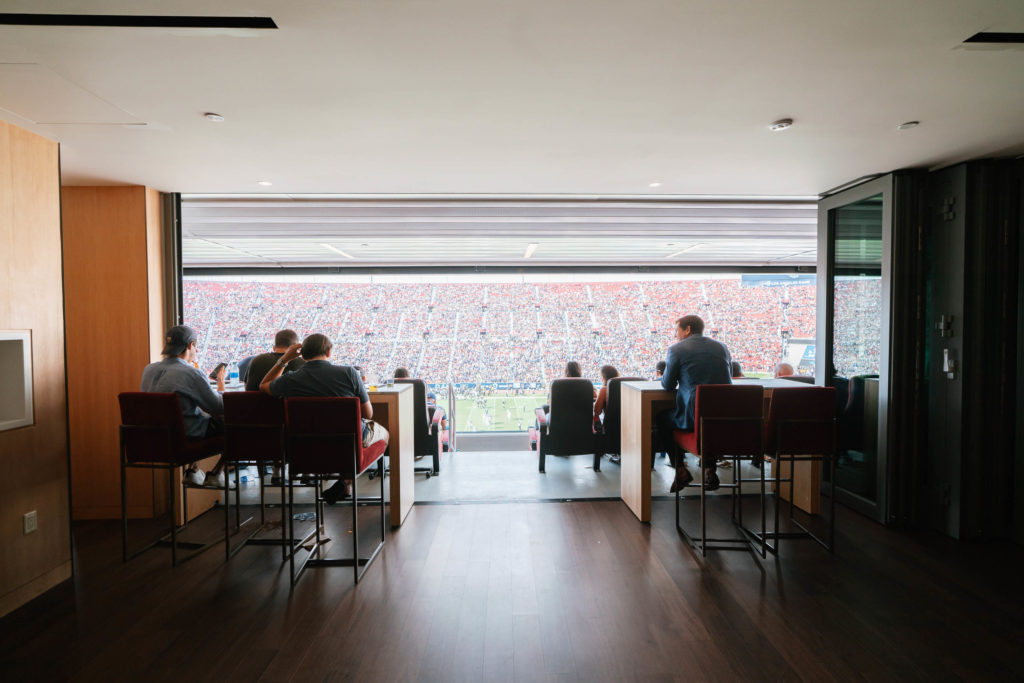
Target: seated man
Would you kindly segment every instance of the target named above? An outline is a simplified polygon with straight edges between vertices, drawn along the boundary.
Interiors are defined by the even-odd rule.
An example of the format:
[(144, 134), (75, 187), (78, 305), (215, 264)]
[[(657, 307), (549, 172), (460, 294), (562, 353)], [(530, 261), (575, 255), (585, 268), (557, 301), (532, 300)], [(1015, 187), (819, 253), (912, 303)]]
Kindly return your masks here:
[[(222, 435), (224, 431), (223, 415), (224, 367), (216, 375), (217, 391), (212, 389), (203, 373), (194, 366), (197, 350), (197, 335), (190, 327), (181, 325), (170, 328), (165, 335), (165, 345), (162, 351), (163, 360), (150, 364), (143, 370), (140, 391), (155, 393), (177, 393), (182, 411), (186, 437), (199, 439)], [(185, 472), (184, 480), (190, 484), (224, 487), (223, 456), (211, 471), (205, 474), (193, 463)]]
[[(285, 353), (292, 346), (299, 342), (297, 333), (290, 329), (285, 329), (278, 332), (275, 336), (272, 352), (260, 354), (252, 358), (248, 366), (244, 381), (246, 391), (258, 391), (264, 376)], [(285, 373), (296, 371), (306, 363), (300, 358), (295, 358), (284, 368)]]
[(731, 374), (733, 378), (742, 378), (744, 377), (741, 364), (737, 361), (732, 361), (731, 366)]
[(410, 378), (410, 374), (409, 370), (404, 367), (398, 367), (394, 372), (394, 379), (405, 379)]
[[(703, 336), (704, 322), (698, 315), (687, 315), (676, 320), (675, 336), (678, 341), (669, 348), (666, 361), (666, 370), (661, 383), (665, 390), (676, 391), (676, 408), (660, 412), (656, 417), (657, 435), (663, 446), (670, 454), (674, 452), (674, 430), (693, 431), (695, 423), (696, 386), (704, 384), (731, 384), (731, 356), (725, 345), (718, 341)], [(670, 491), (674, 492), (692, 481), (693, 477), (687, 469), (684, 458), (680, 457), (672, 464), (676, 469), (676, 475)], [(703, 462), (705, 490), (716, 490), (720, 485), (715, 462)]]
[(792, 365), (786, 362), (781, 362), (776, 366), (775, 371), (775, 377), (777, 378), (790, 376), (794, 375), (794, 369)]
[(432, 421), (437, 411), (440, 411), (440, 422), (442, 430), (447, 429), (447, 421), (445, 409), (437, 405), (436, 396), (434, 392), (431, 391), (426, 394), (426, 399), (429, 419)]
[[(264, 377), (259, 387), (260, 391), (279, 398), (296, 397), (356, 397), (360, 398), (363, 423), (362, 436), (363, 446), (367, 447), (381, 440), (388, 441), (389, 435), (383, 426), (371, 421), (373, 411), (366, 388), (356, 370), (349, 366), (336, 366), (329, 362), (332, 346), (331, 342), (324, 334), (311, 334), (300, 344), (294, 344), (279, 358)], [(340, 480), (323, 492), (323, 499), (331, 505), (351, 495), (350, 483)], [(306, 362), (298, 371), (282, 376), (285, 366), (301, 355)]]

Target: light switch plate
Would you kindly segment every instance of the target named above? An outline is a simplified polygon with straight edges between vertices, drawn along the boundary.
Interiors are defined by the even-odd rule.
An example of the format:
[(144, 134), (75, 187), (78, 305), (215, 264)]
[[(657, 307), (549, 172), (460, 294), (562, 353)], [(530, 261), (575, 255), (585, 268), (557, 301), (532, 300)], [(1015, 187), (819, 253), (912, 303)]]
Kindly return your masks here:
[(33, 510), (23, 515), (23, 527), (25, 536), (37, 530), (37, 511)]

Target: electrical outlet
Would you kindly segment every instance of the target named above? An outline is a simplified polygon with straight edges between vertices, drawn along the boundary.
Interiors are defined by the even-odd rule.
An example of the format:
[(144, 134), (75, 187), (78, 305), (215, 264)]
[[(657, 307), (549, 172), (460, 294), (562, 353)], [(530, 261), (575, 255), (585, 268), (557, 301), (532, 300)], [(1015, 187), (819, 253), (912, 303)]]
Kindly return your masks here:
[(26, 535), (35, 532), (37, 529), (37, 511), (33, 510), (23, 515), (23, 533)]

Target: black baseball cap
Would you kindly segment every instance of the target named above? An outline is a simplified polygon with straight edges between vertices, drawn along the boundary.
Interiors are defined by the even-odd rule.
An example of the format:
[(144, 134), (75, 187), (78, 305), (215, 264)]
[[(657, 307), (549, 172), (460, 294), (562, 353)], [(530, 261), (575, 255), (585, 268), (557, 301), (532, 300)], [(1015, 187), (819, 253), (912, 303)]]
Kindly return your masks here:
[(179, 355), (185, 351), (191, 342), (197, 341), (197, 333), (191, 328), (184, 325), (180, 325), (169, 328), (165, 335), (165, 345), (162, 351), (162, 355), (167, 356), (175, 356)]

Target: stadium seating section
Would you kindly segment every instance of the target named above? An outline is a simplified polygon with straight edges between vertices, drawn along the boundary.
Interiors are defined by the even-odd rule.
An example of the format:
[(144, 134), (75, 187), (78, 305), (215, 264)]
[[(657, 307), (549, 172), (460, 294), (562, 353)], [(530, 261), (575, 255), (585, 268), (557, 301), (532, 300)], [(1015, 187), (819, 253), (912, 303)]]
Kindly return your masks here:
[[(705, 319), (708, 333), (726, 343), (746, 372), (770, 373), (781, 358), (787, 338), (814, 339), (815, 295), (814, 285), (748, 286), (737, 278), (639, 282), (366, 284), (212, 280), (188, 278), (184, 282), (185, 322), (201, 333), (200, 366), (209, 370), (221, 360), (237, 360), (269, 349), (275, 331), (289, 326), (301, 336), (321, 331), (333, 339), (335, 361), (361, 366), (371, 381), (388, 376), (396, 366), (407, 366), (414, 376), (427, 378), (432, 382), (520, 382), (544, 385), (561, 376), (566, 360), (578, 360), (586, 378), (597, 379), (600, 365), (613, 363), (623, 375), (651, 376), (672, 340), (674, 320), (684, 313), (697, 313)], [(843, 329), (836, 365), (842, 373), (857, 374), (877, 369), (877, 359), (864, 356), (864, 349), (877, 347), (856, 342), (877, 333), (877, 279), (837, 282), (837, 325)]]

